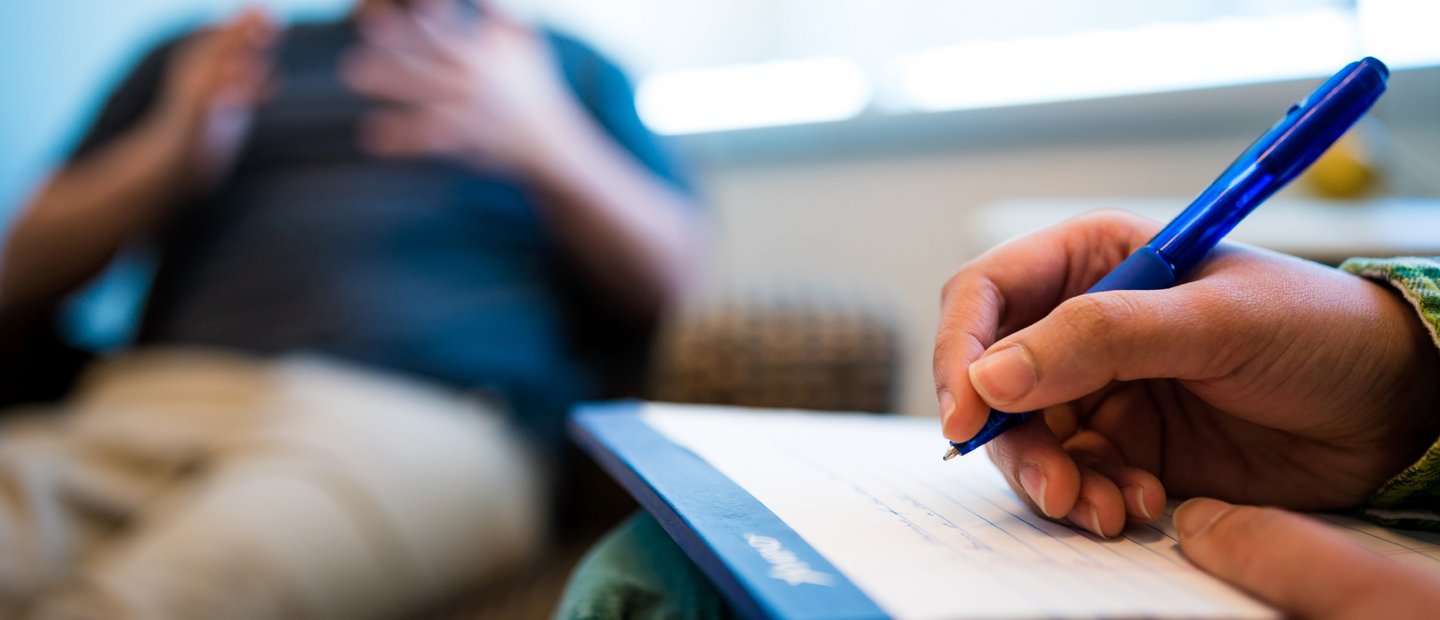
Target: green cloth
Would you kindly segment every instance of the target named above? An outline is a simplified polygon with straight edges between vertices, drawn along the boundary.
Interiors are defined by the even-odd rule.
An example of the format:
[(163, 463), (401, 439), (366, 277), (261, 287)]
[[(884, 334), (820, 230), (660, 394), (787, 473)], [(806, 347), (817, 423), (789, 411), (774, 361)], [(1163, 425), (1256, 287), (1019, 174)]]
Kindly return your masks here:
[[(718, 592), (654, 520), (643, 513), (633, 517), (609, 535), (583, 559), (571, 579), (555, 619), (559, 620), (664, 619), (728, 619), (736, 616)], [(1363, 513), (1370, 519), (1394, 527), (1440, 530), (1440, 441), (1436, 442), (1421, 459), (1377, 490)], [(1416, 309), (1438, 347), (1440, 344), (1440, 259), (1417, 258), (1371, 259), (1350, 259), (1340, 267), (1346, 271), (1393, 285)]]
[[(1390, 526), (1417, 529), (1440, 530), (1440, 441), (1436, 441), (1419, 460), (1386, 483), (1373, 494), (1363, 513), (1370, 519)], [(1387, 283), (1397, 289), (1415, 308), (1436, 346), (1440, 348), (1440, 258), (1405, 257), (1388, 259), (1355, 258), (1345, 262), (1340, 268), (1351, 273)]]
[(556, 620), (667, 620), (676, 619), (699, 620), (727, 620), (737, 617), (716, 589), (651, 516), (642, 512), (632, 517), (609, 534), (581, 560), (571, 578), (555, 616)]

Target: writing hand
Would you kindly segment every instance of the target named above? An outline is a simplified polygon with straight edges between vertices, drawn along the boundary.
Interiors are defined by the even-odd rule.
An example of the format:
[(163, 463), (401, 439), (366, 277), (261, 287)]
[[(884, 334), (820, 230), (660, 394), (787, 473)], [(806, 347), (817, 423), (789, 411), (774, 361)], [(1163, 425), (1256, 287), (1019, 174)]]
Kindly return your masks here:
[(1162, 513), (1166, 495), (1208, 496), (1301, 509), (1353, 507), (1411, 462), (1440, 434), (1440, 357), (1415, 313), (1393, 290), (1339, 271), (1283, 255), (1231, 245), (1220, 246), (1188, 281), (1166, 290), (1080, 294), (1154, 234), (1160, 225), (1136, 216), (1112, 213), (1087, 216), (1002, 245), (960, 269), (946, 285), (933, 366), (946, 437), (955, 442), (973, 437), (990, 410), (1045, 412), (989, 444), (989, 453), (1019, 495), (1040, 512), (1106, 536), (1116, 535), (1127, 521), (1145, 523)]

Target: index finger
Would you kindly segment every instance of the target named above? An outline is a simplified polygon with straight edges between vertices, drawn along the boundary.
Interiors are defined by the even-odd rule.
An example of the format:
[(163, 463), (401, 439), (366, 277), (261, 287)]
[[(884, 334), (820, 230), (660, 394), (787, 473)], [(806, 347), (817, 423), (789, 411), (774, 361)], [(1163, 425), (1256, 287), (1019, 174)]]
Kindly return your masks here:
[(1160, 228), (1160, 224), (1130, 213), (1099, 211), (1000, 245), (964, 266), (953, 275), (943, 288), (941, 318), (937, 333), (933, 364), (935, 386), (941, 409), (943, 435), (952, 441), (964, 441), (974, 436), (982, 426), (990, 410), (971, 385), (967, 367), (1001, 337), (1037, 321), (1065, 299), (1082, 293), (1134, 250), (1145, 244)]

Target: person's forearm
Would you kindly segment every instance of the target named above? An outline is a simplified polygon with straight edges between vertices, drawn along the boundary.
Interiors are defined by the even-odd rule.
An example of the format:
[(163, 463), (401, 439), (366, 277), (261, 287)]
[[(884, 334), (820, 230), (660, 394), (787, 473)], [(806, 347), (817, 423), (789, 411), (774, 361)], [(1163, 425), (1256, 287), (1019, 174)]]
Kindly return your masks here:
[(32, 198), (11, 228), (0, 268), (0, 305), (11, 311), (46, 306), (99, 272), (121, 247), (150, 225), (181, 190), (181, 155), (162, 129), (145, 122), (100, 149), (61, 169)]
[(590, 276), (607, 291), (612, 292), (625, 309), (642, 318), (651, 318), (680, 298), (691, 283), (701, 250), (697, 210), (688, 204), (690, 199), (668, 186), (606, 137), (593, 123), (576, 121), (562, 147), (550, 149), (547, 161), (538, 166), (533, 176), (541, 196), (543, 214), (556, 234)]

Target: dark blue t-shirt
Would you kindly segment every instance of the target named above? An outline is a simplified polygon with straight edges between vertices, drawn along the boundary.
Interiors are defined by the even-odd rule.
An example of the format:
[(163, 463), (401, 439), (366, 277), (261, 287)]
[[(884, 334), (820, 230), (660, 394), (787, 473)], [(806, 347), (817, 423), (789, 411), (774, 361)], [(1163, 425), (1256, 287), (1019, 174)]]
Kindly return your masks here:
[[(180, 207), (156, 241), (161, 263), (143, 315), (139, 343), (215, 346), (265, 354), (311, 351), (502, 395), (529, 426), (554, 431), (566, 403), (595, 395), (605, 370), (643, 343), (644, 326), (627, 325), (596, 298), (547, 229), (521, 180), (437, 161), (377, 159), (358, 150), (355, 127), (363, 112), (378, 104), (361, 100), (338, 81), (337, 60), (357, 40), (351, 22), (298, 25), (287, 30), (276, 52), (280, 87), (275, 97), (257, 110), (252, 136), (229, 180), (219, 190)], [(567, 82), (597, 122), (625, 149), (660, 178), (684, 189), (681, 172), (635, 115), (632, 90), (619, 70), (587, 47), (562, 35), (546, 34)], [(77, 153), (86, 153), (138, 120), (156, 96), (174, 43), (153, 52), (117, 91)]]

